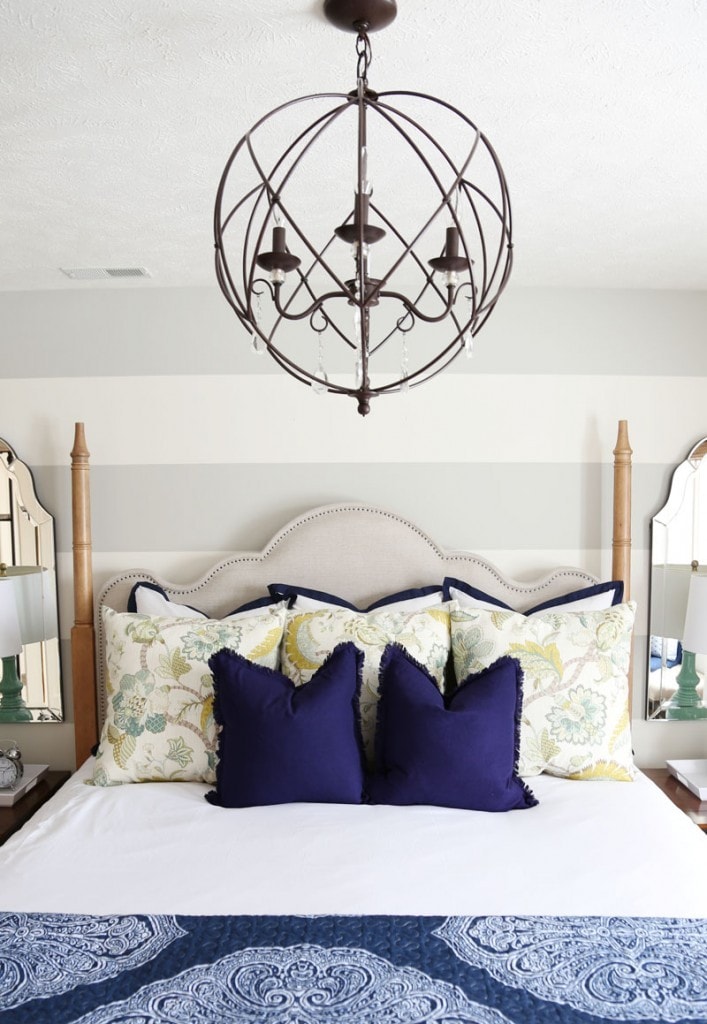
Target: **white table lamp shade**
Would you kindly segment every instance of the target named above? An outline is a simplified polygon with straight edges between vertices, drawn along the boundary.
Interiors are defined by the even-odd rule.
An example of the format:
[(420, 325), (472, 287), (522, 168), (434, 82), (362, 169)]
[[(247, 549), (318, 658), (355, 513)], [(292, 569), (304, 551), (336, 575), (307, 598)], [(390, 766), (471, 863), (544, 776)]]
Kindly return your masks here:
[(0, 658), (18, 655), (22, 649), (22, 642), (14, 588), (11, 584), (7, 585), (0, 584)]
[(700, 573), (692, 572), (690, 580), (684, 629), (682, 639), (684, 650), (699, 654), (707, 654), (707, 576)]

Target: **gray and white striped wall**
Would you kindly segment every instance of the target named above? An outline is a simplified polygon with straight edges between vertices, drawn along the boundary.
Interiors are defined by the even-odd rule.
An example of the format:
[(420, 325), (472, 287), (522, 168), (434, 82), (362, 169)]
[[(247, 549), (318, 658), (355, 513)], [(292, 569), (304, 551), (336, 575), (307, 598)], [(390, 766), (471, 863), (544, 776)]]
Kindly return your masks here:
[(117, 282), (101, 290), (78, 282), (59, 291), (0, 293), (2, 333), (2, 391), (0, 433), (33, 468), (40, 498), (56, 516), (67, 721), (62, 725), (1, 727), (0, 742), (13, 735), (29, 760), (74, 765), (68, 634), (72, 623), (70, 461), (74, 421), (84, 421), (92, 466), (92, 498), (96, 585), (127, 566), (142, 566), (179, 582), (199, 575), (215, 560), (234, 550), (261, 548), (287, 520), (315, 505), (355, 499), (393, 510), (414, 521), (444, 547), (473, 549), (520, 579), (542, 574), (559, 564), (573, 564), (607, 579), (610, 574), (612, 461), (618, 419), (628, 419), (633, 453), (633, 594), (639, 603), (634, 663), (634, 743), (639, 765), (660, 764), (666, 756), (706, 756), (706, 724), (643, 722), (650, 517), (665, 500), (671, 469), (707, 431), (707, 292), (509, 289), (476, 342), (476, 354), (409, 395), (380, 399), (364, 421), (350, 399), (316, 395), (249, 350), (248, 340), (216, 288), (171, 289)]

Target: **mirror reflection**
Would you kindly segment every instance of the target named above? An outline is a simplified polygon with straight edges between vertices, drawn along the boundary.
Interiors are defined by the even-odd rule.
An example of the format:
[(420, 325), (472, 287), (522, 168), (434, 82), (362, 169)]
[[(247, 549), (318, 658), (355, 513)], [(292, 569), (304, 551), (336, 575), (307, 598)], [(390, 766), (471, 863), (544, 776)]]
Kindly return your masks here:
[(652, 519), (647, 706), (648, 719), (681, 721), (707, 718), (704, 683), (707, 670), (707, 458), (707, 437), (693, 446), (687, 457), (673, 472), (668, 501)]
[(9, 444), (0, 438), (0, 657), (3, 661), (0, 679), (0, 723), (63, 722), (63, 714), (57, 612), (57, 594), (54, 519), (38, 501), (31, 471), (17, 456)]

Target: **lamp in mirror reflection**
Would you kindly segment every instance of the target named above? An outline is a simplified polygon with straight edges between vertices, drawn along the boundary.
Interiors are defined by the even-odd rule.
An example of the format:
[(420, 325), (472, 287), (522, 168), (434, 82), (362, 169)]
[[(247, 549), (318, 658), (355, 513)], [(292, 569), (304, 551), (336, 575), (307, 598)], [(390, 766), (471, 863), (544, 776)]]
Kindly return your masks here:
[(51, 574), (40, 566), (10, 566), (0, 563), (0, 656), (2, 660), (2, 677), (0, 681), (0, 723), (16, 723), (33, 721), (33, 714), (23, 696), (23, 684), (20, 663), (23, 650), (26, 645), (38, 643), (57, 636), (58, 628), (55, 585)]
[(396, 15), (396, 0), (324, 0), (324, 14), (336, 27), (356, 32), (356, 87), (350, 92), (307, 95), (282, 104), (261, 118), (239, 141), (228, 160), (218, 187), (214, 218), (216, 275), (220, 288), (252, 340), (253, 352), (267, 352), (287, 373), (317, 392), (353, 396), (360, 414), (367, 415), (373, 397), (404, 393), (437, 375), (462, 353), (472, 356), (475, 335), (486, 322), (508, 280), (512, 264), (511, 209), (504, 171), (489, 141), (467, 116), (444, 100), (410, 90), (375, 92), (368, 85), (372, 55), (369, 33), (388, 25)]
[(668, 720), (694, 720), (707, 718), (707, 709), (697, 689), (701, 680), (696, 668), (696, 654), (707, 654), (707, 575), (698, 572), (698, 562), (693, 562), (688, 580), (687, 597), (685, 604), (684, 624), (681, 631), (682, 641), (682, 664), (677, 677), (677, 690), (668, 703), (666, 711)]

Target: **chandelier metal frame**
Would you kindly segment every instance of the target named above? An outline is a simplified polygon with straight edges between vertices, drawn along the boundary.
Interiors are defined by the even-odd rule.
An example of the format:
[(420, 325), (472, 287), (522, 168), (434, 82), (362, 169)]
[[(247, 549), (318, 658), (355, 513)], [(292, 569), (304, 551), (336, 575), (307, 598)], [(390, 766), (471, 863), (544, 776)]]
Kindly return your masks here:
[[(324, 14), (335, 26), (356, 33), (357, 88), (349, 93), (314, 94), (291, 100), (266, 113), (239, 141), (229, 157), (219, 183), (214, 212), (215, 264), (217, 281), (231, 307), (252, 338), (254, 351), (266, 351), (289, 375), (319, 391), (355, 397), (360, 415), (369, 413), (371, 398), (408, 391), (442, 372), (463, 352), (472, 353), (473, 339), (489, 317), (508, 280), (513, 257), (510, 199), (503, 169), (490, 143), (469, 118), (446, 101), (411, 90), (376, 93), (368, 87), (368, 71), (372, 57), (369, 33), (389, 25), (396, 13), (395, 0), (324, 0)], [(287, 185), (298, 166), (326, 131), (355, 106), (358, 138), (354, 209), (322, 247), (315, 246), (287, 207)], [(373, 115), (383, 118), (399, 135), (424, 166), (438, 194), (433, 211), (410, 238), (388, 218), (382, 203), (374, 202), (367, 176), (367, 121)], [(335, 106), (302, 129), (267, 170), (254, 145), (257, 132), (288, 109), (313, 100), (333, 101)], [(393, 104), (396, 97), (429, 102), (457, 117), (471, 130), (474, 142), (463, 160), (455, 162), (427, 127)], [(407, 335), (416, 324), (435, 324), (450, 319), (451, 337), (433, 357), (410, 370)], [(318, 366), (310, 371), (278, 342), (278, 331), (286, 325), (307, 321), (316, 338)], [(356, 356), (353, 382), (330, 380), (324, 367), (323, 340), (327, 330)], [(395, 336), (401, 343), (400, 371), (387, 380), (371, 380), (371, 359)], [(232, 205), (224, 200), (230, 177), (240, 158), (247, 158), (258, 182)], [(401, 250), (380, 278), (370, 276), (370, 249), (390, 231)], [(484, 149), (495, 172), (498, 195), (496, 199), (466, 177), (473, 157)], [(415, 249), (423, 235), (440, 216), (447, 220), (442, 253), (425, 261)], [(377, 342), (371, 342), (371, 321), (380, 303), (399, 304), (393, 328)], [(408, 259), (423, 282), (413, 299), (391, 286), (392, 278)], [(327, 253), (338, 238), (351, 246), (355, 276), (345, 281)], [(245, 217), (245, 227), (236, 244), (238, 275), (230, 268), (227, 250), (236, 215)], [(352, 338), (337, 322), (330, 309), (341, 300), (353, 309)], [(307, 267), (289, 246), (285, 229), (290, 228), (310, 258)], [(428, 144), (449, 175), (445, 183), (416, 139)], [(331, 286), (319, 294), (312, 283), (314, 273), (324, 273)], [(263, 323), (262, 298), (272, 302), (272, 324)], [(472, 212), (466, 217), (475, 232), (472, 240), (464, 228), (460, 207)], [(272, 228), (272, 249), (265, 250), (267, 229)], [(294, 285), (286, 296), (284, 287), (289, 275)], [(433, 309), (422, 309), (422, 302), (433, 303)], [(494, 237), (489, 239), (489, 217)]]

